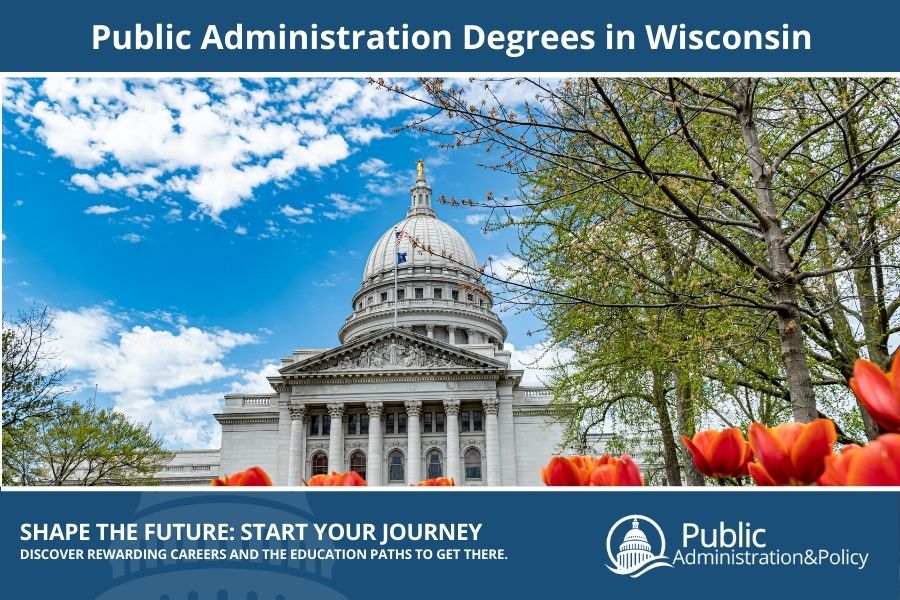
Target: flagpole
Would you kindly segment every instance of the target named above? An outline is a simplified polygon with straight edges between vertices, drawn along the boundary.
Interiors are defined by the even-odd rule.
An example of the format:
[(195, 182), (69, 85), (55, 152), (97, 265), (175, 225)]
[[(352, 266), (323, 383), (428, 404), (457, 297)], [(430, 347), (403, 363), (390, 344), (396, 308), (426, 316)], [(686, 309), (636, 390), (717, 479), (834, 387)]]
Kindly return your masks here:
[(394, 328), (397, 328), (398, 318), (398, 307), (399, 303), (398, 294), (398, 271), (399, 257), (398, 253), (399, 245), (399, 238), (397, 238), (397, 232), (395, 229), (395, 249), (394, 286)]

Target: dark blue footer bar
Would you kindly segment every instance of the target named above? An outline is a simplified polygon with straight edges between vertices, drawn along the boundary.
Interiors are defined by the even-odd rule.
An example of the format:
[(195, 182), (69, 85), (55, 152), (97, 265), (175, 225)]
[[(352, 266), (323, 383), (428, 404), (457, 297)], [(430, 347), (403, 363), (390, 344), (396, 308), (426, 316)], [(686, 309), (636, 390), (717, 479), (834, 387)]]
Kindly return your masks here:
[(897, 598), (900, 548), (900, 493), (852, 491), (504, 491), (464, 492), (459, 490), (267, 492), (218, 490), (208, 493), (158, 492), (5, 492), (0, 495), (3, 518), (0, 568), (7, 597), (184, 600), (251, 600), (390, 597), (395, 598), (603, 597), (788, 598), (821, 593), (833, 597)]

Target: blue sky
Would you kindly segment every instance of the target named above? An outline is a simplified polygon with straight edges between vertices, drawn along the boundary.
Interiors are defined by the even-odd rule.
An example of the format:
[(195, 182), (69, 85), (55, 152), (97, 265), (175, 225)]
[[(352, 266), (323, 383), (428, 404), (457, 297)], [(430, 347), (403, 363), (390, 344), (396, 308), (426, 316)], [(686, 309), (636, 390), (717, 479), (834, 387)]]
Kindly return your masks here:
[[(266, 391), (264, 376), (295, 347), (333, 347), (360, 280), (367, 252), (380, 235), (404, 216), (417, 158), (423, 158), (434, 194), (481, 199), (487, 193), (516, 196), (515, 179), (477, 166), (482, 149), (445, 150), (434, 137), (392, 129), (422, 111), (423, 107), (357, 80), (126, 80), (109, 78), (6, 81), (4, 87), (2, 171), (3, 308), (7, 316), (37, 300), (57, 310), (58, 353), (87, 398), (98, 384), (100, 401), (147, 422), (175, 448), (217, 446), (219, 435), (211, 415), (227, 391)], [(438, 214), (467, 237), (480, 261), (497, 256), (499, 268), (510, 263), (516, 232), (482, 233), (483, 210), (437, 206)], [(532, 315), (501, 311), (517, 361), (527, 363), (540, 355), (539, 338), (525, 333), (541, 326)], [(516, 89), (500, 84), (515, 103)]]

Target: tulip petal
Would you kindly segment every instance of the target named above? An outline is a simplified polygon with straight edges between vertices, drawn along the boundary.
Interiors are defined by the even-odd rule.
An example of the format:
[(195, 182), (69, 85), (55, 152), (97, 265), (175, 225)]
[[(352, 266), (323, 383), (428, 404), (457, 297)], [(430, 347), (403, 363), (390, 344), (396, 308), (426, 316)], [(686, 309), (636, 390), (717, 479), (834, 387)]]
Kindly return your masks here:
[(819, 418), (806, 425), (791, 449), (791, 461), (794, 467), (792, 478), (797, 482), (808, 484), (814, 482), (824, 471), (824, 459), (833, 453), (833, 447), (837, 438), (836, 430), (832, 420)]
[(895, 352), (890, 369), (887, 373), (886, 376), (890, 384), (896, 399), (900, 402), (900, 352)]
[(759, 463), (750, 463), (748, 466), (748, 471), (758, 486), (774, 486), (779, 485), (769, 474), (764, 467)]
[(732, 477), (743, 467), (741, 461), (744, 456), (744, 448), (746, 444), (739, 429), (733, 428), (727, 428), (718, 434), (709, 451), (709, 460), (716, 477)]
[[(685, 436), (681, 436), (681, 439), (690, 452), (695, 466), (703, 474), (709, 476), (713, 476), (713, 469), (707, 461), (703, 453), (697, 445), (695, 445), (693, 441)], [(699, 432), (696, 436), (700, 436)]]
[(900, 485), (900, 434), (884, 434), (855, 453), (854, 459), (848, 468), (846, 484), (851, 485), (880, 486), (895, 486)]
[(619, 485), (628, 486), (643, 486), (643, 480), (638, 466), (628, 454), (622, 454), (621, 458), (622, 470), (619, 482)]
[(271, 480), (267, 474), (262, 468), (255, 466), (240, 472), (225, 476), (211, 481), (211, 486), (272, 486)]
[[(767, 478), (774, 482), (759, 485), (782, 485), (790, 483), (793, 469), (787, 448), (783, 442), (770, 430), (761, 424), (753, 423), (749, 429), (749, 436), (752, 449), (760, 464), (764, 469)], [(754, 471), (751, 464), (750, 473), (752, 476)], [(784, 424), (778, 427), (783, 427), (791, 424)]]
[(854, 458), (854, 453), (858, 452), (862, 447), (854, 444), (850, 444), (843, 447), (839, 453), (835, 453), (825, 458), (825, 469), (823, 473), (817, 481), (818, 485), (825, 486), (842, 486), (846, 485), (847, 475), (848, 469)]
[(542, 469), (542, 475), (545, 485), (550, 486), (578, 486), (585, 485), (582, 473), (572, 462), (565, 457), (557, 456), (552, 458), (548, 466)]
[(896, 367), (897, 359), (893, 360), (895, 364), (887, 376), (876, 364), (864, 359), (858, 359), (854, 366), (854, 375), (850, 381), (850, 386), (857, 398), (866, 408), (872, 417), (879, 425), (888, 430), (894, 432), (900, 431), (900, 396), (897, 392), (897, 375), (894, 371)]

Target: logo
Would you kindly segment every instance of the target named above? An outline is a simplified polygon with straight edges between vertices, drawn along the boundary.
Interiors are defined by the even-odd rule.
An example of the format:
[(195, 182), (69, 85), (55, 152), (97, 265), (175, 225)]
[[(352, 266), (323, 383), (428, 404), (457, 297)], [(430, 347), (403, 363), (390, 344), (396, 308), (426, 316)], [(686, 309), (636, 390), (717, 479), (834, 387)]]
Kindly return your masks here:
[[(673, 567), (671, 563), (667, 562), (665, 554), (665, 537), (660, 526), (653, 520), (643, 515), (633, 514), (621, 518), (613, 524), (607, 536), (606, 543), (606, 548), (609, 559), (612, 564), (607, 566), (613, 573), (637, 578), (649, 571), (658, 567)], [(646, 532), (654, 531), (658, 539), (658, 552), (653, 551), (653, 545), (648, 540)], [(613, 539), (620, 540), (617, 553), (613, 552)], [(641, 523), (645, 523), (645, 530), (641, 529)]]

